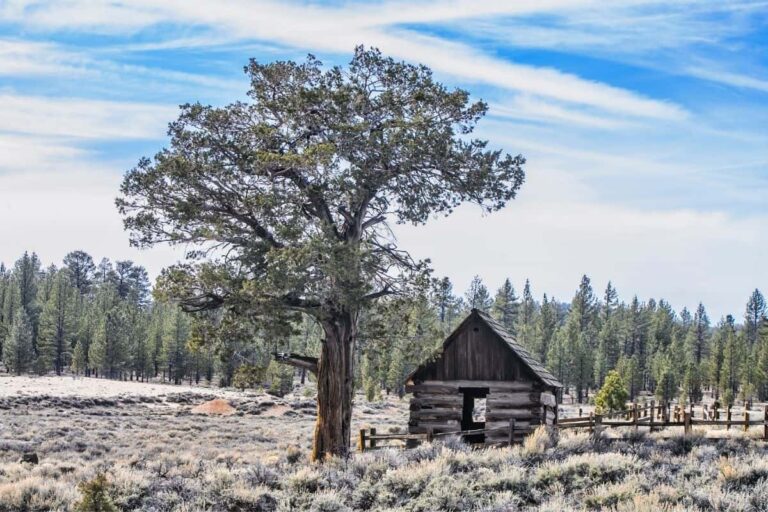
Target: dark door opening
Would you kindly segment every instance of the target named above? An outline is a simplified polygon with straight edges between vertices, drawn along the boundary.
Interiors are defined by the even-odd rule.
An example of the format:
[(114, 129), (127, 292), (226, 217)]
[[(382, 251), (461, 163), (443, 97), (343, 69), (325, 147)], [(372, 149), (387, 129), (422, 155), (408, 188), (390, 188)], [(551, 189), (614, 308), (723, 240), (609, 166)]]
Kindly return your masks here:
[[(485, 429), (485, 412), (486, 407), (485, 400), (489, 391), (489, 388), (475, 388), (463, 387), (458, 390), (463, 394), (463, 403), (461, 429), (462, 431), (471, 430)], [(463, 437), (466, 442), (472, 444), (485, 442), (485, 434), (475, 434)]]

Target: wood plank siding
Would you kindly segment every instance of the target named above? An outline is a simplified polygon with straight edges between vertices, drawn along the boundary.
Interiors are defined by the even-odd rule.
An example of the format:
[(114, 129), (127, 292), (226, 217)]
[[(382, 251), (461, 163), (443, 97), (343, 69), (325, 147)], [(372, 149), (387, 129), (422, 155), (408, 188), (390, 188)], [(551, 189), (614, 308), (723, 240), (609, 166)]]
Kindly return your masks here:
[[(484, 313), (474, 310), (445, 341), (442, 352), (431, 361), (424, 363), (408, 377), (405, 390), (414, 394), (410, 404), (409, 434), (450, 432), (467, 429), (467, 425), (504, 429), (513, 419), (515, 424), (514, 442), (518, 442), (539, 425), (556, 423), (557, 414), (557, 399), (561, 384), (496, 322)], [(474, 437), (473, 441), (488, 444), (509, 442), (509, 432), (502, 431)], [(476, 400), (483, 400), (485, 405), (484, 421), (479, 423), (472, 418), (472, 407)]]
[(441, 355), (433, 362), (426, 364), (419, 376), (422, 380), (450, 381), (457, 380), (517, 381), (522, 380), (531, 381), (535, 378), (532, 372), (519, 361), (509, 357), (509, 349), (482, 320), (478, 318), (469, 322), (465, 328), (455, 333), (447, 342)]

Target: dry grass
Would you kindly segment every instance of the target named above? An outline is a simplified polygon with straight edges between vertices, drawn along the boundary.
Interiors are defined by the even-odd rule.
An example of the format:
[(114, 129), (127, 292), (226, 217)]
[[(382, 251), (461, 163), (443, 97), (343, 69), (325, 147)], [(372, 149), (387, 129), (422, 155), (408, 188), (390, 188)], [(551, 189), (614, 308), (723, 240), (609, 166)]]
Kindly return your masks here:
[[(230, 416), (191, 415), (189, 409), (213, 397), (198, 391), (175, 394), (175, 388), (161, 386), (164, 392), (143, 393), (139, 384), (117, 398), (106, 393), (78, 398), (61, 393), (0, 396), (0, 512), (71, 511), (81, 498), (77, 485), (105, 472), (109, 496), (118, 509), (160, 512), (217, 511), (335, 511), (358, 510), (395, 511), (630, 510), (666, 511), (689, 510), (753, 511), (766, 510), (768, 501), (768, 451), (762, 442), (740, 437), (711, 441), (700, 435), (666, 438), (660, 435), (636, 435), (627, 440), (595, 440), (586, 434), (567, 433), (559, 437), (542, 429), (520, 447), (472, 451), (454, 440), (409, 450), (383, 449), (317, 465), (307, 463), (314, 418), (313, 401), (302, 393), (283, 399), (257, 394), (224, 394), (238, 412)], [(373, 425), (385, 432), (407, 424), (407, 403), (394, 400), (376, 404), (358, 404), (354, 428)], [(22, 454), (34, 450), (41, 458), (37, 466), (18, 462)]]

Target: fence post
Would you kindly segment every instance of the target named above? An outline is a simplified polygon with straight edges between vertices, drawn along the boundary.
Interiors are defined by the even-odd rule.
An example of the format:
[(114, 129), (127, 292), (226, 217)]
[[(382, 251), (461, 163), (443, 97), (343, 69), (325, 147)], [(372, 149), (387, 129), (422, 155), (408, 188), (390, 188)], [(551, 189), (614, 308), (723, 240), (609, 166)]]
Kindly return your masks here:
[(433, 441), (433, 428), (431, 427), (430, 426), (427, 430), (427, 435), (426, 440), (429, 444), (430, 443)]
[(590, 433), (594, 433), (594, 413), (590, 412), (588, 420), (589, 424), (589, 431)]
[(691, 432), (691, 416), (690, 412), (683, 412), (684, 434), (684, 435), (688, 436)]
[(595, 439), (599, 438), (602, 432), (603, 427), (602, 426), (602, 421), (603, 419), (601, 414), (598, 414), (594, 416), (595, 427), (594, 428), (593, 436)]
[(744, 419), (744, 426), (743, 428), (744, 432), (748, 432), (749, 426), (749, 410), (745, 410)]
[(656, 409), (656, 405), (654, 400), (651, 401), (650, 410), (650, 432), (654, 432), (654, 418)]
[(372, 449), (376, 448), (376, 440), (372, 437), (376, 435), (376, 430), (375, 428), (371, 428), (370, 431), (370, 442), (369, 440), (370, 448)]
[(359, 445), (358, 447), (360, 452), (364, 452), (365, 450), (366, 438), (366, 431), (365, 429), (361, 429), (359, 433)]
[(729, 405), (727, 409), (727, 415), (726, 419), (727, 423), (727, 430), (730, 430), (731, 425), (731, 421), (732, 415), (731, 406)]
[(635, 403), (633, 408), (632, 415), (632, 419), (634, 426), (634, 430), (637, 431), (638, 429), (638, 405), (639, 404)]
[(514, 442), (515, 423), (516, 419), (512, 418), (510, 420), (509, 426), (509, 430), (508, 434), (509, 438), (509, 445), (512, 446)]
[(582, 409), (580, 406), (579, 411), (579, 417), (582, 417)]
[(765, 406), (764, 407), (764, 426), (763, 439), (764, 441), (768, 441), (768, 405), (767, 405)]

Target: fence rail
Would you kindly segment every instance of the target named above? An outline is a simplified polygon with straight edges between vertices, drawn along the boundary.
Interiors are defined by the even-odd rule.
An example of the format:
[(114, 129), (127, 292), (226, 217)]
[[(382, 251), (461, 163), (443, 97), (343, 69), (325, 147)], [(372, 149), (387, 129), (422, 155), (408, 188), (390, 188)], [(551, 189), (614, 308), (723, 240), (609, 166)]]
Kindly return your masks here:
[[(671, 427), (683, 427), (684, 435), (690, 435), (694, 426), (724, 426), (728, 430), (732, 427), (740, 427), (746, 432), (751, 426), (763, 426), (763, 440), (768, 441), (768, 406), (764, 407), (762, 419), (750, 419), (750, 411), (745, 411), (740, 419), (733, 416), (731, 408), (724, 409), (725, 419), (720, 419), (720, 410), (705, 408), (703, 412), (703, 418), (695, 418), (693, 408), (685, 409), (675, 405), (674, 410), (669, 406), (655, 405), (652, 401), (650, 407), (633, 404), (627, 412), (607, 416), (591, 413), (584, 417), (580, 408), (579, 412), (580, 416), (572, 418), (560, 418), (552, 427), (560, 430), (586, 428), (592, 433), (601, 432), (604, 428), (615, 427), (650, 427), (651, 431)], [(463, 437), (504, 432), (508, 434), (508, 444), (512, 444), (516, 434), (529, 433), (529, 428), (517, 428), (513, 418), (508, 426), (489, 429), (482, 429), (459, 431), (415, 433), (404, 434), (398, 433), (378, 434), (375, 428), (360, 430), (358, 445), (360, 451), (377, 448), (377, 442), (393, 440), (430, 442), (437, 438), (451, 436)]]

